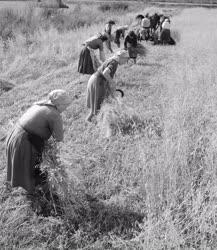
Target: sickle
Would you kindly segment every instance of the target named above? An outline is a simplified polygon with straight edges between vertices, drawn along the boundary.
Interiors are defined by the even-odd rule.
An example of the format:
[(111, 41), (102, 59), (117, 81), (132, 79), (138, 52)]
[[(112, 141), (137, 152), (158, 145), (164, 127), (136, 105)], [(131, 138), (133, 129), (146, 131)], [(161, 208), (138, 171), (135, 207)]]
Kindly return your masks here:
[(124, 97), (124, 92), (120, 89), (116, 89), (116, 91), (121, 93), (121, 97)]

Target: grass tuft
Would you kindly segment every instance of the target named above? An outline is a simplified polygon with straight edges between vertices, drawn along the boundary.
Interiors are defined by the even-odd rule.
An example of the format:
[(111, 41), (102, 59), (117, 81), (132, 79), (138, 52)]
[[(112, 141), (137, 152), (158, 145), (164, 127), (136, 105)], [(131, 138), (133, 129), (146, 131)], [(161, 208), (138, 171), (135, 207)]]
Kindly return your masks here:
[(161, 136), (163, 128), (159, 120), (153, 117), (151, 118), (142, 118), (134, 109), (129, 107), (125, 104), (119, 99), (119, 101), (112, 102), (104, 104), (101, 109), (100, 114), (98, 117), (98, 123), (101, 128), (102, 133), (106, 134), (106, 130), (110, 127), (113, 131), (113, 135), (117, 134), (126, 135), (134, 135), (139, 133), (143, 133), (147, 132), (150, 136), (155, 134), (157, 136)]

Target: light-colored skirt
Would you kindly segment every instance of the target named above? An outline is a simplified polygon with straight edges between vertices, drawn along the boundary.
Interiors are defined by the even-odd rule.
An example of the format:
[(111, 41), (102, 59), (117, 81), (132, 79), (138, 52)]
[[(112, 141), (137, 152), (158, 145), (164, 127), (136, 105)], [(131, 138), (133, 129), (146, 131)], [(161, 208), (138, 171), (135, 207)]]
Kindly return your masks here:
[(88, 82), (87, 89), (87, 107), (90, 108), (93, 114), (96, 115), (97, 113), (100, 109), (101, 105), (106, 98), (107, 98), (109, 94), (108, 83), (101, 73), (97, 72), (90, 77), (90, 78)]

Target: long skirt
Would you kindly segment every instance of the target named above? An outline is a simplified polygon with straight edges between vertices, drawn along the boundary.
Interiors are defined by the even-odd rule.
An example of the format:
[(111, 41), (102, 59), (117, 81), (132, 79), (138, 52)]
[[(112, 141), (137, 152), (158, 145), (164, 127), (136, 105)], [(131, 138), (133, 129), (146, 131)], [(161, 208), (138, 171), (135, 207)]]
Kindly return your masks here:
[(146, 48), (141, 44), (139, 43), (138, 42), (136, 47), (134, 47), (129, 44), (129, 46), (127, 47), (129, 55), (129, 57), (133, 59), (137, 58), (138, 55), (143, 56), (147, 55), (146, 54)]
[(39, 164), (40, 160), (39, 153), (35, 148), (30, 142), (28, 138), (28, 134), (18, 123), (9, 135), (7, 139), (6, 146), (7, 168), (7, 180), (11, 185), (13, 187), (22, 187), (29, 193), (33, 193), (37, 182), (36, 174), (39, 174), (38, 170), (34, 168)]
[(170, 30), (168, 29), (162, 29), (161, 33), (160, 34), (160, 42), (163, 44), (169, 44), (170, 42), (171, 37), (170, 34)]
[(86, 46), (84, 46), (80, 53), (78, 65), (78, 72), (84, 74), (93, 74), (97, 69), (100, 65), (100, 63), (95, 54), (93, 50), (94, 49), (91, 49)]
[(98, 72), (97, 72), (91, 76), (88, 82), (87, 89), (87, 107), (90, 108), (93, 114), (96, 115), (97, 113), (100, 109), (102, 103), (109, 95), (108, 83), (106, 79), (103, 76), (103, 75)]

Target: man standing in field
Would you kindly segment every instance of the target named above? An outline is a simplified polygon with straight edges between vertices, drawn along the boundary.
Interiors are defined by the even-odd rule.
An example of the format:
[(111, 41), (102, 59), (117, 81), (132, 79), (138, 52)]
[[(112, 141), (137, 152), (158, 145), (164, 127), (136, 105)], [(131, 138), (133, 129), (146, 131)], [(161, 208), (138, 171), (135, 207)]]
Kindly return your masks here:
[(107, 35), (108, 33), (108, 40), (106, 41), (106, 45), (108, 49), (112, 54), (113, 52), (113, 51), (111, 47), (112, 33), (112, 28), (115, 24), (115, 21), (111, 20), (109, 20), (106, 24), (104, 31)]

